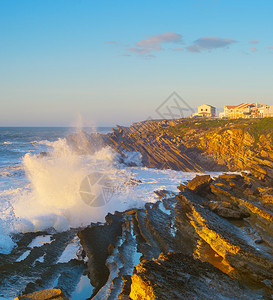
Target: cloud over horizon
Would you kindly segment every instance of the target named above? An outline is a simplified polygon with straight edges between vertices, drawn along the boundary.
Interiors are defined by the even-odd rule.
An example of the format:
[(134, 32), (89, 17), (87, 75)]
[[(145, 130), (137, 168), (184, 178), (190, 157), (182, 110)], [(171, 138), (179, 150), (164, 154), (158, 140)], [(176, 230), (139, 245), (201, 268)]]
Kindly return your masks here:
[(186, 47), (186, 48), (189, 52), (193, 52), (198, 53), (205, 50), (213, 50), (219, 48), (225, 48), (234, 43), (236, 43), (236, 41), (229, 38), (209, 37), (201, 37), (193, 42), (193, 45)]

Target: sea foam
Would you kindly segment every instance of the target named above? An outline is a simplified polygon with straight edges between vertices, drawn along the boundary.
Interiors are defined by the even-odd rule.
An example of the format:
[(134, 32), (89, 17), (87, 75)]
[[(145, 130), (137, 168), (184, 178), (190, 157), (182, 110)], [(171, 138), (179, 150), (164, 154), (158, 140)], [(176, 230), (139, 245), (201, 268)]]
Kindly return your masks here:
[(53, 150), (46, 156), (42, 156), (30, 154), (26, 154), (23, 160), (23, 165), (29, 181), (28, 187), (13, 201), (14, 211), (17, 220), (16, 229), (23, 231), (43, 230), (52, 227), (58, 231), (63, 231), (73, 227), (77, 227), (87, 225), (91, 220), (96, 221), (101, 220), (101, 214), (105, 215), (105, 210), (100, 208), (93, 208), (82, 201), (79, 191), (81, 183), (85, 176), (95, 171), (100, 171), (113, 177), (117, 173), (117, 169), (114, 167), (115, 159), (117, 155), (111, 148), (104, 148), (93, 155), (79, 155), (73, 152), (67, 144), (65, 139), (61, 139), (51, 144)]
[[(67, 143), (66, 139), (60, 139), (52, 144), (48, 155), (44, 156), (32, 154), (25, 154), (23, 161), (23, 165), (30, 184), (20, 191), (12, 201), (16, 220), (14, 227), (16, 231), (24, 232), (45, 230), (52, 227), (59, 232), (74, 227), (86, 226), (92, 222), (103, 221), (108, 212), (121, 211), (131, 208), (143, 206), (145, 202), (156, 201), (155, 189), (169, 189), (176, 190), (176, 186), (184, 180), (193, 178), (194, 174), (168, 170), (160, 170), (144, 168), (140, 166), (126, 167), (126, 164), (140, 165), (141, 155), (137, 153), (126, 153), (122, 159), (119, 154), (109, 147), (105, 147), (92, 154), (79, 154), (74, 152)], [(111, 198), (106, 204), (99, 207), (95, 207), (83, 201), (80, 193), (81, 183), (87, 175), (98, 172), (110, 180), (112, 193)], [(93, 192), (97, 192), (94, 187)]]
[[(161, 170), (141, 167), (141, 153), (126, 153), (122, 156), (109, 147), (105, 147), (94, 153), (76, 153), (68, 144), (66, 139), (59, 139), (54, 142), (41, 141), (48, 146), (48, 151), (42, 155), (27, 153), (23, 158), (22, 165), (27, 178), (26, 183), (22, 187), (9, 191), (5, 196), (10, 207), (7, 208), (6, 220), (2, 226), (11, 231), (9, 232), (0, 229), (0, 234), (4, 233), (0, 240), (0, 252), (9, 253), (14, 245), (8, 234), (12, 232), (35, 232), (54, 228), (57, 231), (64, 231), (69, 229), (88, 225), (92, 222), (104, 222), (107, 212), (123, 211), (130, 208), (142, 208), (146, 202), (154, 202), (158, 200), (154, 192), (156, 190), (165, 189), (177, 192), (177, 187), (180, 183), (193, 178), (197, 174), (170, 170)], [(109, 179), (111, 186), (111, 197), (105, 204), (97, 207), (84, 201), (80, 192), (82, 182), (89, 174), (101, 174)], [(96, 193), (96, 189), (91, 185), (92, 192)], [(13, 213), (8, 213), (9, 209)]]

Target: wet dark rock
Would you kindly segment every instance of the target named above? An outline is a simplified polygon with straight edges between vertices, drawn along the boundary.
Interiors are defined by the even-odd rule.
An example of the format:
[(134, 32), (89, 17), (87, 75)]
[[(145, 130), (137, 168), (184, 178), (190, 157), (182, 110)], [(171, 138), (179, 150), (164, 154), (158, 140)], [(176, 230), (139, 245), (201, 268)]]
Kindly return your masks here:
[(132, 299), (129, 297), (130, 291), (131, 293), (131, 288), (132, 280), (130, 275), (124, 275), (123, 277), (122, 275), (123, 283), (123, 284), (121, 292), (118, 298), (118, 299), (123, 300), (127, 300)]
[(258, 239), (254, 241), (256, 242), (254, 243), (258, 244), (262, 244), (264, 241), (262, 239)]
[[(0, 273), (0, 297), (8, 298), (20, 295), (30, 294), (43, 289), (56, 288), (60, 288), (65, 295), (69, 297), (75, 289), (85, 269), (84, 262), (73, 259), (65, 263), (56, 263), (68, 244), (72, 243), (77, 233), (78, 229), (72, 229), (68, 231), (59, 233), (47, 232), (38, 232), (34, 233), (18, 234), (13, 237), (17, 245), (10, 254), (1, 256)], [(36, 247), (30, 248), (29, 245), (36, 237), (51, 234), (50, 243), (42, 244)], [(26, 254), (25, 258), (19, 261), (15, 261), (24, 253)]]
[(93, 292), (93, 296), (104, 286), (107, 281), (109, 274), (109, 270), (106, 266), (106, 260), (108, 256), (112, 254), (113, 250), (113, 245), (117, 242), (117, 238), (121, 235), (122, 231), (121, 224), (121, 214), (118, 213), (114, 215), (108, 214), (106, 218), (107, 223), (103, 225), (93, 225), (82, 230), (77, 233), (79, 237), (84, 250), (88, 257), (88, 268), (90, 280), (94, 288)]

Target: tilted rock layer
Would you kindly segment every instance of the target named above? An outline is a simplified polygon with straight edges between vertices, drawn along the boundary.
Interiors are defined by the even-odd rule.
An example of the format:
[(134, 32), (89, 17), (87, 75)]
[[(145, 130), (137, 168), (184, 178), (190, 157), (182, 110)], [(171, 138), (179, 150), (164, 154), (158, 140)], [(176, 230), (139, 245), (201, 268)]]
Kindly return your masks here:
[(246, 120), (208, 120), (200, 119), (190, 120), (184, 119), (168, 121), (148, 121), (136, 123), (128, 128), (119, 126), (111, 133), (104, 135), (94, 134), (89, 136), (84, 133), (68, 137), (69, 143), (79, 152), (94, 152), (106, 146), (111, 147), (121, 154), (121, 162), (126, 161), (126, 152), (141, 152), (143, 166), (149, 167), (201, 172), (206, 171), (245, 171), (238, 175), (225, 174), (213, 179), (208, 176), (199, 176), (187, 184), (180, 184), (178, 194), (172, 195), (167, 191), (156, 192), (162, 201), (146, 204), (145, 208), (132, 210), (107, 216), (105, 224), (93, 224), (78, 234), (88, 258), (89, 279), (94, 287), (92, 299), (221, 299), (272, 299), (273, 289), (273, 144), (273, 118)]
[(137, 151), (141, 153), (144, 165), (150, 167), (175, 169), (185, 171), (203, 171), (248, 170), (261, 179), (273, 182), (273, 118), (265, 118), (263, 119), (223, 120), (194, 120), (184, 119), (168, 121), (149, 121), (136, 123), (128, 128), (118, 126), (112, 133), (102, 136), (104, 145), (109, 145), (119, 151)]
[[(106, 224), (95, 224), (78, 233), (89, 259), (88, 263), (91, 281), (97, 288), (92, 299), (221, 299), (225, 298), (240, 299), (270, 299), (273, 292), (273, 248), (272, 207), (264, 205), (264, 189), (259, 187), (259, 183), (255, 177), (247, 172), (240, 175), (224, 174), (213, 180), (208, 175), (198, 176), (186, 185), (180, 184), (178, 194), (172, 197), (167, 191), (157, 192), (162, 201), (146, 204), (145, 209), (138, 209), (106, 216)], [(104, 259), (100, 261), (101, 265), (95, 263), (96, 257), (94, 235), (96, 231), (104, 231), (105, 235), (99, 242), (100, 248), (99, 255), (103, 254)], [(97, 272), (103, 270), (102, 265), (107, 266), (108, 270), (104, 272), (104, 277), (97, 277)], [(252, 189), (254, 194), (246, 195), (245, 189)], [(268, 196), (273, 195), (273, 191), (266, 190)], [(112, 238), (106, 238), (110, 233)]]
[(88, 135), (84, 132), (69, 137), (68, 142), (77, 150), (81, 152), (93, 152), (98, 150), (105, 146), (110, 146), (124, 156), (126, 151), (132, 152), (133, 151), (140, 152), (142, 156), (142, 162), (144, 166), (162, 169), (171, 169), (185, 171), (211, 171), (244, 170), (250, 171), (258, 178), (268, 182), (273, 183), (273, 118), (265, 118), (263, 119), (212, 120), (200, 119), (189, 119), (167, 120), (159, 121), (153, 120), (135, 123), (129, 127), (116, 126), (112, 133), (106, 134), (96, 134)]

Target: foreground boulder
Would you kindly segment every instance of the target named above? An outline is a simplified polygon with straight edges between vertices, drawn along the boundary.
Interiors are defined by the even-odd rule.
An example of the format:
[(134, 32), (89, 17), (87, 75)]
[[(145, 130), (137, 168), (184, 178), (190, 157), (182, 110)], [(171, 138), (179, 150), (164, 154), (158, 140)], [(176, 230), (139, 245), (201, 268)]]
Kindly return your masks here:
[(58, 300), (69, 300), (62, 292), (60, 289), (47, 289), (45, 290), (39, 291), (29, 294), (21, 296), (19, 296), (13, 300), (47, 300), (51, 299)]
[(198, 175), (190, 181), (186, 186), (189, 189), (195, 193), (199, 194), (201, 195), (206, 193), (209, 192), (210, 188), (210, 184), (212, 180), (210, 176), (211, 175), (207, 175), (199, 176)]

